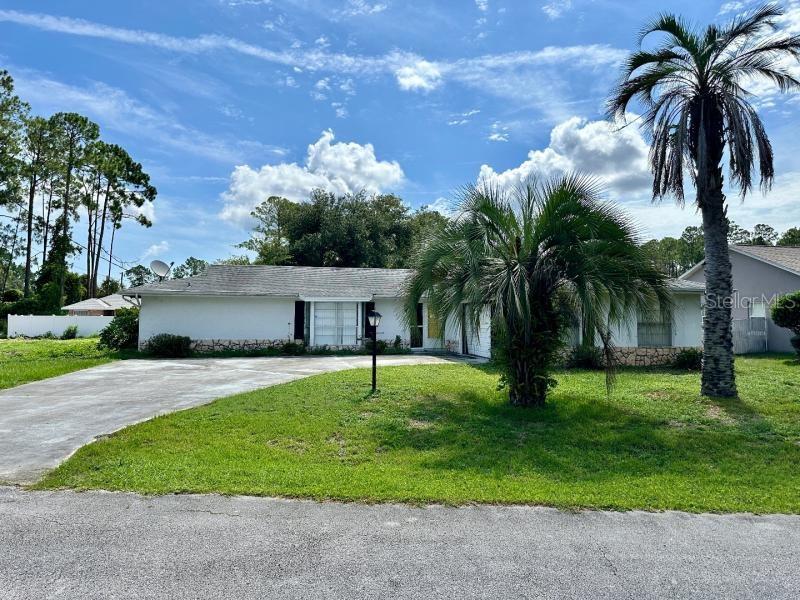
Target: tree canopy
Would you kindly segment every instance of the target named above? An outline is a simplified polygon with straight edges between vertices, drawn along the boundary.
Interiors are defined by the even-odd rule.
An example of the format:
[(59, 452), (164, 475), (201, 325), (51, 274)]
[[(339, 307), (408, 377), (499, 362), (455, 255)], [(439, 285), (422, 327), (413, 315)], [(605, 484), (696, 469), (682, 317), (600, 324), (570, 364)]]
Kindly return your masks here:
[(270, 197), (251, 213), (256, 223), (251, 238), (238, 246), (256, 254), (255, 263), (262, 264), (319, 266), (400, 268), (408, 266), (415, 251), (431, 233), (443, 227), (448, 220), (438, 213), (423, 209), (412, 212), (399, 197), (392, 195), (367, 195), (363, 193), (341, 196), (315, 189), (308, 202), (294, 203), (284, 198)]

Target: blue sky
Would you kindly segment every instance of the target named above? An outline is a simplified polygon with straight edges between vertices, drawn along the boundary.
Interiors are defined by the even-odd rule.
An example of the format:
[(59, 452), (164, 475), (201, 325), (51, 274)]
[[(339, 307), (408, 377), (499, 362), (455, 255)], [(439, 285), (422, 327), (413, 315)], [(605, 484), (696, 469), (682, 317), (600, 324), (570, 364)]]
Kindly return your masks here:
[[(460, 2), (415, 2), (390, 0), (218, 0), (121, 2), (4, 0), (0, 9), (0, 65), (13, 73), (19, 92), (40, 115), (65, 110), (84, 113), (99, 124), (105, 140), (123, 145), (147, 169), (160, 192), (152, 210), (155, 225), (149, 230), (130, 224), (123, 230), (114, 253), (127, 263), (158, 258), (180, 262), (190, 255), (212, 260), (240, 252), (232, 247), (247, 237), (249, 208), (272, 193), (302, 200), (311, 188), (396, 192), (412, 206), (431, 205), (444, 208), (456, 189), (483, 176), (510, 183), (532, 172), (551, 173), (566, 169), (588, 170), (606, 179), (609, 197), (627, 207), (648, 237), (675, 234), (700, 220), (692, 208), (650, 205), (645, 142), (634, 126), (617, 132), (602, 121), (604, 100), (617, 77), (619, 60), (635, 45), (636, 33), (646, 21), (665, 9), (701, 23), (729, 18), (747, 7), (749, 2), (637, 2), (610, 0), (464, 0)], [(797, 151), (799, 96), (780, 97), (765, 88), (758, 105), (775, 146), (779, 176), (770, 196), (731, 197), (731, 217), (744, 227), (767, 221), (780, 230), (800, 224), (800, 155)], [(784, 27), (800, 33), (800, 0), (790, 0)]]

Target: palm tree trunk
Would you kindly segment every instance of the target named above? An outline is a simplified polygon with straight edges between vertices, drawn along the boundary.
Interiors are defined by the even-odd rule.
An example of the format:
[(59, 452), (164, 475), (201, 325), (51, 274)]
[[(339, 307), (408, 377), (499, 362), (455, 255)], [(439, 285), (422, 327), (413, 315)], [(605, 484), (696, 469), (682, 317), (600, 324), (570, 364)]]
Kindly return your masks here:
[(541, 407), (545, 406), (549, 377), (548, 360), (544, 353), (537, 352), (536, 345), (526, 344), (521, 341), (516, 343), (512, 343), (507, 353), (508, 359), (508, 368), (506, 372), (506, 376), (509, 393), (509, 400), (512, 405), (524, 407)]
[(706, 299), (703, 338), (703, 358), (701, 382), (701, 394), (706, 396), (735, 397), (737, 393), (735, 381), (731, 315), (733, 285), (728, 245), (728, 224), (722, 189), (722, 170), (717, 166), (698, 171), (697, 189), (698, 201), (703, 217), (705, 254)]

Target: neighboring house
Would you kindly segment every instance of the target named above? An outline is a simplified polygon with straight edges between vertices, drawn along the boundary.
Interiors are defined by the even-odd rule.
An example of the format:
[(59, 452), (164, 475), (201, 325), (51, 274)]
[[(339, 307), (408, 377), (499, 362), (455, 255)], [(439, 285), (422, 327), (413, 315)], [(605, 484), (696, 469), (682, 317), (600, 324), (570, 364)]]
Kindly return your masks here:
[(113, 294), (100, 298), (91, 298), (62, 307), (62, 310), (68, 311), (68, 315), (73, 316), (114, 316), (119, 308), (129, 308), (137, 306), (128, 298), (124, 297), (120, 294)]
[[(734, 245), (729, 247), (733, 279), (732, 315), (734, 331), (734, 350), (738, 353), (760, 351), (793, 352), (790, 342), (791, 332), (774, 324), (770, 316), (770, 307), (777, 297), (786, 293), (800, 290), (800, 247), (772, 246), (746, 246)], [(705, 283), (704, 260), (681, 276), (681, 280)]]
[[(375, 310), (383, 315), (376, 337), (391, 344), (398, 338), (404, 346), (421, 350), (449, 350), (456, 353), (488, 357), (491, 351), (490, 315), (486, 310), (476, 332), (469, 326), (457, 327), (454, 318), (447, 321), (445, 335), (441, 335), (440, 325), (424, 301), (417, 306), (417, 326), (412, 331), (404, 322), (404, 286), (411, 271), (396, 269), (211, 265), (204, 275), (133, 288), (122, 293), (140, 301), (140, 344), (159, 332), (189, 336), (195, 347), (204, 350), (263, 347), (292, 340), (301, 340), (311, 347), (351, 348), (361, 346), (372, 334), (366, 319), (367, 312)], [(675, 294), (675, 309), (671, 322), (665, 323), (658, 314), (640, 316), (617, 328), (614, 337), (622, 361), (629, 364), (653, 364), (669, 360), (680, 348), (700, 346), (702, 342), (701, 309), (702, 284), (674, 280), (671, 285)]]

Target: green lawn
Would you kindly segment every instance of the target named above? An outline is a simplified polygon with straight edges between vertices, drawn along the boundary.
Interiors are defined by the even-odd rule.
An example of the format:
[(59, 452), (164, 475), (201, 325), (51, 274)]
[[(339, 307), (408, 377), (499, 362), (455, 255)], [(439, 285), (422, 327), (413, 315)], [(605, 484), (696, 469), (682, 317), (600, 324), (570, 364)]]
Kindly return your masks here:
[(213, 404), (150, 420), (83, 448), (36, 486), (133, 490), (146, 493), (209, 492), (374, 501), (531, 503), (567, 507), (800, 513), (800, 365), (790, 357), (737, 358), (741, 400), (716, 401), (700, 399), (698, 374), (626, 370), (620, 373), (611, 398), (606, 397), (602, 372), (562, 372), (547, 409), (539, 411), (508, 407), (492, 371), (459, 364), (382, 368), (379, 373), (380, 395), (369, 396), (369, 370), (334, 373), (218, 400)]
[(97, 349), (97, 338), (69, 340), (48, 340), (42, 339), (30, 340), (0, 339), (0, 390), (33, 381), (39, 380), (106, 363), (120, 357), (118, 353)]

